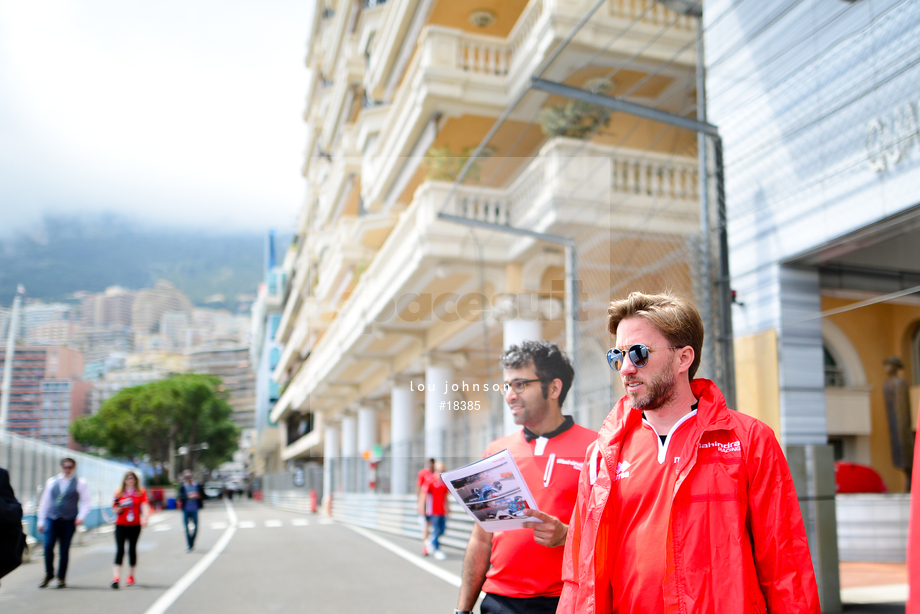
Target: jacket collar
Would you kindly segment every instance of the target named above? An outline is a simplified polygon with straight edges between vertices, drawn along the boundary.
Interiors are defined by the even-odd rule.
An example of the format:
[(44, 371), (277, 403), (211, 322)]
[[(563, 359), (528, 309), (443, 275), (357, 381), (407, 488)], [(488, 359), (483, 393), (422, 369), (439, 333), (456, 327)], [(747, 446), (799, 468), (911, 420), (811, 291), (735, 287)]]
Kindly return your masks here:
[[(699, 404), (695, 427), (701, 432), (731, 428), (734, 424), (733, 413), (728, 409), (724, 397), (719, 389), (711, 380), (699, 378), (691, 381), (691, 389)], [(599, 431), (599, 440), (606, 445), (618, 444), (631, 429), (641, 422), (642, 412), (632, 410), (628, 404), (628, 398), (625, 394), (608, 415)]]

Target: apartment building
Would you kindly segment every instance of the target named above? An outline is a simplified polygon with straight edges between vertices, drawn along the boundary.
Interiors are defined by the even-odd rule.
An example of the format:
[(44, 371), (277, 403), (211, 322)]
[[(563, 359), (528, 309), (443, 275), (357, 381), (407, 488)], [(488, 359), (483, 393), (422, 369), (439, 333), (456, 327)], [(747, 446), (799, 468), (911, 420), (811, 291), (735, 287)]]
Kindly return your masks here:
[(187, 367), (189, 373), (216, 375), (222, 380), (224, 389), (228, 396), (228, 401), (233, 411), (230, 419), (242, 429), (253, 429), (255, 425), (255, 377), (251, 369), (248, 346), (229, 346), (203, 347), (187, 350), (184, 354), (188, 362)]
[(130, 328), (132, 324), (132, 310), (136, 292), (116, 286), (111, 286), (102, 293), (94, 294), (88, 294), (81, 299), (80, 314), (82, 324), (87, 327)]
[[(276, 339), (285, 345), (273, 375), (283, 391), (269, 417), (283, 427), (281, 458), (292, 463), (324, 456), (327, 491), (374, 489), (395, 494), (412, 492), (411, 478), (427, 457), (445, 458), (453, 466), (478, 457), (489, 440), (515, 428), (498, 389), (503, 377), (496, 361), (503, 348), (526, 339), (550, 339), (568, 350), (576, 366), (576, 381), (563, 409), (580, 423), (597, 428), (620, 392), (603, 357), (610, 344), (604, 325), (607, 303), (631, 290), (673, 290), (706, 300), (713, 293), (701, 269), (701, 224), (696, 133), (564, 96), (568, 88), (604, 94), (675, 115), (694, 116), (696, 109), (696, 20), (650, 0), (614, 0), (604, 3), (564, 0), (468, 3), (404, 0), (362, 3), (320, 1), (306, 60), (313, 74), (307, 97), (308, 153), (303, 170), (308, 186), (291, 253), (283, 268), (289, 279)], [(565, 86), (553, 93), (534, 77)]]
[[(79, 351), (57, 346), (22, 346), (16, 348), (13, 356), (9, 406), (7, 420), (7, 430), (12, 434), (39, 439), (59, 445), (73, 445), (73, 441), (69, 439), (67, 430), (71, 421), (86, 412), (90, 386), (81, 381), (83, 369), (83, 357)], [(5, 345), (0, 351), (0, 373), (6, 368)]]
[(167, 281), (159, 280), (152, 289), (143, 289), (137, 292), (131, 307), (131, 327), (138, 333), (143, 334), (156, 332), (159, 328), (163, 315), (169, 312), (181, 312), (191, 315), (193, 306), (189, 299), (180, 291)]
[(270, 419), (271, 412), (280, 396), (280, 386), (270, 377), (279, 362), (283, 346), (274, 339), (281, 319), (285, 286), (285, 275), (282, 267), (276, 261), (275, 233), (271, 231), (266, 239), (265, 280), (259, 287), (257, 297), (251, 308), (250, 360), (255, 377), (255, 434), (253, 449), (254, 471), (257, 476), (277, 471), (281, 468), (280, 455), (280, 427)]

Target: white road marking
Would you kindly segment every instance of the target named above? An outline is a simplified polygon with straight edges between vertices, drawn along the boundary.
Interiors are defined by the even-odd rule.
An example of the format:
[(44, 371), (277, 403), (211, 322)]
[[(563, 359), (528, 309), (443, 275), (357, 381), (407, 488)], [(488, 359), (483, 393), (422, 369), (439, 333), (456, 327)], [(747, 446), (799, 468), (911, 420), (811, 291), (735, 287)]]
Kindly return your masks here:
[(309, 523), (308, 519), (304, 518), (296, 518), (292, 520), (292, 525), (295, 526), (307, 526), (310, 524)]
[(225, 499), (225, 504), (229, 517), (229, 526), (212, 549), (192, 568), (146, 610), (145, 614), (164, 614), (167, 610), (185, 590), (194, 583), (197, 579), (214, 561), (220, 555), (234, 535), (238, 524), (236, 514), (230, 502)]
[(265, 522), (265, 526), (271, 528), (275, 528), (280, 527), (283, 525), (282, 521), (278, 520), (266, 520)]
[(98, 528), (98, 533), (103, 534), (111, 533), (115, 531), (115, 529), (114, 525), (106, 525)]
[(171, 527), (167, 525), (164, 525), (160, 526), (154, 526), (153, 531), (159, 532), (166, 531), (170, 530)]
[(219, 522), (211, 522), (210, 524), (210, 528), (213, 529), (225, 529), (229, 526), (226, 522), (222, 522), (218, 521)]
[(238, 526), (240, 527), (238, 528), (254, 528), (255, 526), (255, 522), (253, 521), (240, 521)]
[(363, 528), (351, 525), (347, 525), (349, 528), (415, 565), (450, 584), (460, 588), (462, 578), (441, 568), (402, 548)]
[(325, 525), (334, 524), (334, 520), (331, 519), (327, 517), (321, 517), (319, 520), (319, 524)]

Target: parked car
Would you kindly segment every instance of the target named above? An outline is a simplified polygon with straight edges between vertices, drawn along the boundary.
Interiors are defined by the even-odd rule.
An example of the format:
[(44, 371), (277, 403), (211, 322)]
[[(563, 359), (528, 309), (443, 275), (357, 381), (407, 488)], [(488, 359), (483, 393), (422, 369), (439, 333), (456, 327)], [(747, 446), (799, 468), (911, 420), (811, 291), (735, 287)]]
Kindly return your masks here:
[(215, 481), (206, 482), (203, 488), (204, 494), (207, 499), (222, 499), (224, 490), (222, 482)]

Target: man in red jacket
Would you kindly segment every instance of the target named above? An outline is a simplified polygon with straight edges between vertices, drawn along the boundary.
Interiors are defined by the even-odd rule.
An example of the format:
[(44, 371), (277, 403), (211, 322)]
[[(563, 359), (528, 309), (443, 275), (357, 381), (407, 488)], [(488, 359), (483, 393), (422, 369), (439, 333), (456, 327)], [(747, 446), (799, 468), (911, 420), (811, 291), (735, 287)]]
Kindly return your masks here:
[(704, 332), (700, 314), (688, 300), (667, 294), (649, 295), (634, 292), (626, 299), (610, 303), (607, 330), (616, 336), (616, 345), (606, 355), (611, 368), (619, 372), (626, 394), (604, 421), (596, 445), (589, 450), (579, 481), (579, 492), (566, 543), (563, 570), (565, 585), (557, 612), (569, 614), (592, 612), (820, 613), (818, 593), (801, 513), (788, 466), (773, 432), (762, 422), (729, 409), (720, 391), (711, 381), (693, 378), (699, 365)]
[(513, 344), (503, 355), (500, 362), (504, 370), (505, 397), (516, 424), (524, 427), (519, 431), (493, 441), (487, 446), (483, 458), (507, 448), (519, 467), (539, 510), (523, 509), (520, 514), (534, 517), (538, 522), (525, 523), (525, 529), (488, 533), (477, 524), (473, 528), (464, 559), (460, 592), (456, 614), (470, 614), (481, 590), (487, 593), (481, 605), (481, 614), (551, 614), (555, 612), (562, 589), (561, 571), (564, 542), (577, 492), (579, 474), (586, 449), (597, 438), (595, 432), (575, 424), (571, 416), (562, 415), (561, 407), (574, 378), (574, 371), (568, 359), (555, 344), (543, 341), (525, 341), (518, 346)]

